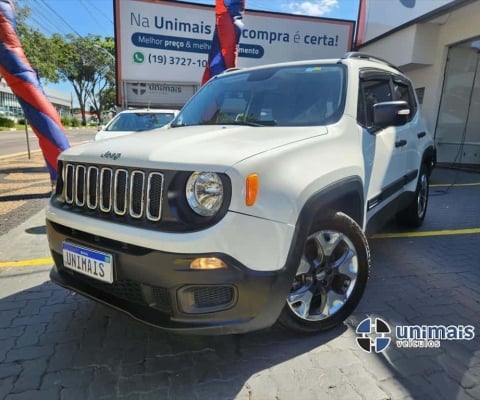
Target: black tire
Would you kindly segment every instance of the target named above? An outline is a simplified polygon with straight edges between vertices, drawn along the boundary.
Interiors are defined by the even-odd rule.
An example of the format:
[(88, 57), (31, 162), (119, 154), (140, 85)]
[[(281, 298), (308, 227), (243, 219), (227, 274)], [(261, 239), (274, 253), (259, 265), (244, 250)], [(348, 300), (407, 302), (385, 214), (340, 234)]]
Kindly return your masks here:
[(315, 332), (329, 330), (342, 323), (353, 311), (358, 304), (366, 286), (371, 267), (370, 250), (365, 236), (362, 230), (355, 221), (344, 213), (336, 212), (335, 214), (314, 224), (306, 240), (303, 252), (292, 287), (278, 321), (283, 326), (297, 332)]
[(398, 213), (396, 217), (398, 223), (401, 225), (414, 228), (420, 227), (423, 223), (427, 211), (429, 192), (429, 172), (425, 164), (422, 164), (418, 178), (414, 198), (408, 207)]

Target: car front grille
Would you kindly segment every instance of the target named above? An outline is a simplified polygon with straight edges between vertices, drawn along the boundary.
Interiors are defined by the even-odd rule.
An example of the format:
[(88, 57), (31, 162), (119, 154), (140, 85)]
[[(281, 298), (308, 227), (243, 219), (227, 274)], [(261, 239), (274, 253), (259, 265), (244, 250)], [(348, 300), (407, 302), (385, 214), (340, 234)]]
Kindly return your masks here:
[(97, 212), (104, 215), (114, 215), (120, 217), (130, 217), (136, 220), (144, 220), (152, 222), (160, 222), (162, 215), (162, 202), (164, 186), (164, 174), (157, 171), (150, 171), (83, 164), (65, 163), (62, 170), (63, 188), (63, 199), (66, 204), (82, 209)]

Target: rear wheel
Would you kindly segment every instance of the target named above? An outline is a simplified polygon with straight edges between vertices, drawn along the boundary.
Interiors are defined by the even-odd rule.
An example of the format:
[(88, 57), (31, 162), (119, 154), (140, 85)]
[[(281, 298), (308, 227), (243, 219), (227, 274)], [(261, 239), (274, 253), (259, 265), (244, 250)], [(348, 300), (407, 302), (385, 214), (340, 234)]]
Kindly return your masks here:
[(344, 321), (351, 313), (359, 302), (364, 291), (369, 274), (371, 264), (368, 244), (363, 232), (356, 222), (344, 213), (338, 212), (331, 217), (315, 224), (307, 238), (302, 256), (289, 294), (286, 300), (286, 304), (279, 318), (280, 324), (296, 331), (307, 332), (322, 331), (333, 328)]
[(429, 190), (429, 175), (426, 167), (423, 163), (418, 178), (414, 199), (408, 207), (397, 214), (397, 221), (402, 225), (410, 227), (420, 227), (423, 223), (427, 211)]

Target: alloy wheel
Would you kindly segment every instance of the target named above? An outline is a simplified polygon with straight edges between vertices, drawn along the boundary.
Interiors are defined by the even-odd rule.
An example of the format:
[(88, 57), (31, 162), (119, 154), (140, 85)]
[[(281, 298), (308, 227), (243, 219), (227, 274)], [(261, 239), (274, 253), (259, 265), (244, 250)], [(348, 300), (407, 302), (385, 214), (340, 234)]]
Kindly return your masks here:
[(298, 270), (295, 277), (290, 294), (287, 298), (287, 304), (295, 315), (303, 320), (312, 321), (318, 321), (329, 317), (338, 312), (345, 304), (352, 293), (357, 280), (358, 270), (358, 261), (356, 249), (351, 240), (343, 233), (330, 230), (323, 230), (314, 233), (308, 237)]

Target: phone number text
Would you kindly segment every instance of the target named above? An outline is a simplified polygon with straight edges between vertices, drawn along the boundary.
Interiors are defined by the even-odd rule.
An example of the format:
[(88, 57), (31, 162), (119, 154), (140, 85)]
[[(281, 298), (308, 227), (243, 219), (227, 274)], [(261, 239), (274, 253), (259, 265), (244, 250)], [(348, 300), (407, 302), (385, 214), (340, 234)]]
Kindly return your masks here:
[(181, 66), (196, 66), (201, 68), (205, 68), (207, 64), (207, 59), (197, 59), (185, 57), (170, 56), (154, 54), (149, 53), (148, 58), (148, 62), (151, 64), (172, 65)]

